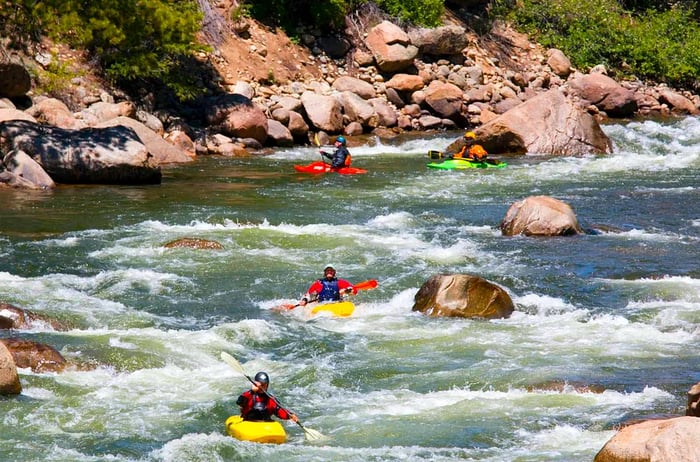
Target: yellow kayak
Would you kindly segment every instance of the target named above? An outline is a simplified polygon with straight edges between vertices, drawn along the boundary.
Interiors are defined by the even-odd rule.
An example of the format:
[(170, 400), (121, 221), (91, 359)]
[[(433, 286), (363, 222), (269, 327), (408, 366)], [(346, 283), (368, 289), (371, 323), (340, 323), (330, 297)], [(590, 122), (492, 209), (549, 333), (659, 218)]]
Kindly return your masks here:
[(354, 311), (355, 307), (353, 303), (348, 301), (341, 301), (339, 302), (325, 303), (319, 304), (315, 306), (311, 309), (311, 314), (317, 314), (323, 311), (327, 312), (331, 312), (334, 316), (345, 317), (350, 316)]
[(236, 439), (260, 443), (268, 443), (281, 444), (286, 442), (286, 433), (283, 427), (279, 421), (245, 421), (238, 415), (234, 415), (227, 419), (225, 424), (227, 433)]

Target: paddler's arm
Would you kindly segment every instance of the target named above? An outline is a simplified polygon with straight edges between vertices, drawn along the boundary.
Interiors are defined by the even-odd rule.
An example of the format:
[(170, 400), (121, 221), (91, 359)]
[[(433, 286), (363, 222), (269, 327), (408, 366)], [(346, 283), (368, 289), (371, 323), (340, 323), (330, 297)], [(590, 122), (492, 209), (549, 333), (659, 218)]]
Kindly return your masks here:
[(276, 399), (273, 396), (272, 399), (275, 404), (274, 413), (277, 417), (283, 420), (291, 420), (296, 423), (298, 422), (298, 417), (294, 413), (283, 408), (278, 404)]
[(357, 295), (358, 290), (357, 289), (353, 287), (351, 283), (345, 280), (339, 279), (338, 282), (339, 287), (339, 291), (345, 294), (350, 294)]
[(323, 288), (320, 282), (317, 280), (310, 286), (307, 292), (299, 302), (299, 306), (305, 306), (307, 303), (317, 301), (318, 299), (318, 295)]

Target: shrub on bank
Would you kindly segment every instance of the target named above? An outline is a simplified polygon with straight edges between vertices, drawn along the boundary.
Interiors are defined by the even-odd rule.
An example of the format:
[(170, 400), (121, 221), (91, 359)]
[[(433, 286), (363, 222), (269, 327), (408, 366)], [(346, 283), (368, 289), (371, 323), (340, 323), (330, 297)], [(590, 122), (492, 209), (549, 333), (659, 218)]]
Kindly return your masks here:
[(565, 52), (575, 66), (585, 70), (602, 63), (618, 78), (633, 77), (696, 90), (700, 87), (697, 77), (700, 73), (700, 56), (696, 53), (700, 42), (700, 26), (693, 16), (692, 11), (679, 5), (662, 11), (651, 9), (632, 11), (624, 9), (617, 0), (524, 0), (516, 2), (509, 0), (496, 0), (492, 11), (493, 17), (502, 17), (511, 20), (545, 46), (558, 48)]
[(109, 77), (119, 80), (157, 79), (172, 89), (180, 97), (191, 96), (195, 85), (184, 78), (179, 66), (195, 51), (202, 48), (197, 44), (196, 35), (201, 27), (202, 17), (196, 0), (190, 0), (175, 2), (167, 0), (152, 0), (145, 2), (134, 0), (95, 0), (87, 2), (79, 0), (24, 0), (6, 1), (0, 0), (0, 35), (15, 41), (11, 45), (19, 48), (41, 40), (41, 36), (47, 36), (57, 41), (88, 50), (99, 63)]

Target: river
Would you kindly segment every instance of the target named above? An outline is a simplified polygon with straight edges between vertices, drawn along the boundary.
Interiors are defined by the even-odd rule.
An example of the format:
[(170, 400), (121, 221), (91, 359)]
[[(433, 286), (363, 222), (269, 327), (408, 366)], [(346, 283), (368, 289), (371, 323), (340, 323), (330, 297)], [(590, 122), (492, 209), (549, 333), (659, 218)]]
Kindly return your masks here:
[[(47, 192), (0, 190), (0, 300), (69, 323), (67, 332), (40, 326), (25, 332), (1, 332), (3, 336), (21, 336), (54, 346), (75, 366), (57, 375), (21, 369), (22, 395), (0, 399), (0, 460), (13, 461), (386, 461), (590, 461), (623, 422), (657, 416), (684, 415), (688, 389), (700, 380), (697, 357), (700, 340), (700, 119), (690, 117), (674, 121), (647, 121), (603, 126), (616, 147), (613, 156), (570, 158), (539, 156), (509, 157), (507, 169), (444, 171), (426, 169), (428, 149), (443, 149), (458, 133), (351, 147), (355, 166), (370, 170), (366, 175), (305, 175), (294, 172), (293, 165), (320, 159), (314, 148), (283, 149), (267, 157), (198, 159), (195, 163), (165, 169), (161, 186), (62, 186)], [(263, 369), (271, 375), (271, 391), (309, 427), (330, 437), (319, 444), (306, 441), (300, 428), (287, 421), (288, 445), (262, 445), (235, 440), (225, 434), (223, 422), (237, 412), (236, 397), (248, 387), (248, 381), (219, 358), (223, 350), (237, 358), (250, 376)], [(413, 297), (426, 279), (443, 272), (475, 274), (506, 288), (517, 308), (511, 318), (493, 321), (431, 318), (412, 312)], [(498, 227), (511, 204), (530, 195), (550, 195), (571, 205), (584, 229), (595, 231), (582, 236), (542, 238), (502, 237)], [(278, 313), (275, 306), (297, 301), (328, 262), (336, 265), (339, 277), (355, 282), (378, 279), (377, 289), (358, 292), (351, 318), (313, 317), (303, 309)], [(223, 250), (165, 249), (162, 244), (185, 236), (219, 241)]]

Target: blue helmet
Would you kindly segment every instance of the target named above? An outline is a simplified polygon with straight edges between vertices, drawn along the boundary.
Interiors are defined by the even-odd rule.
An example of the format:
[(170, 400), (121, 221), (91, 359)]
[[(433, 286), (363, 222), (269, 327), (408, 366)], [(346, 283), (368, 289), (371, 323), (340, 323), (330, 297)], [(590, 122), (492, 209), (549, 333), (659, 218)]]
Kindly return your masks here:
[(336, 138), (336, 142), (340, 142), (344, 147), (346, 144), (346, 139), (341, 135)]

